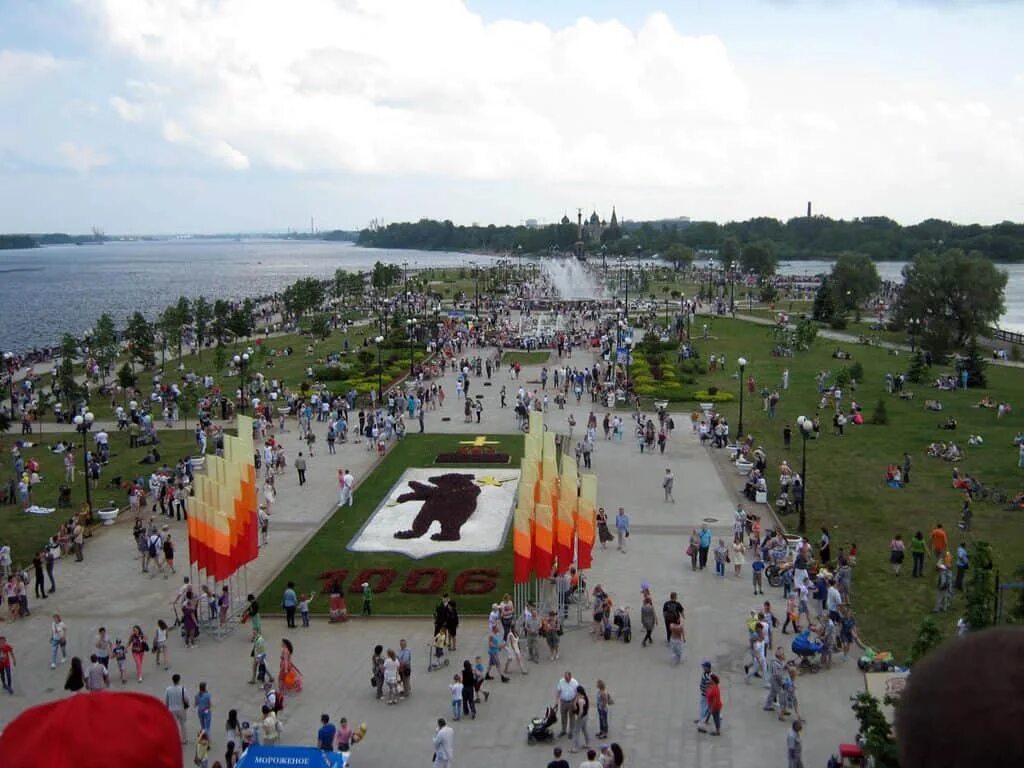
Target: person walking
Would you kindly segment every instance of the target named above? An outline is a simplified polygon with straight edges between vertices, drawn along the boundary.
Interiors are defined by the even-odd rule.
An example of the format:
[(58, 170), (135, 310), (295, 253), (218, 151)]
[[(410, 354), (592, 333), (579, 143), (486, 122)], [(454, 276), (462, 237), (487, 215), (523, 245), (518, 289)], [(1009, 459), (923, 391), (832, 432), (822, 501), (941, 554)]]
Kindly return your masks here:
[(7, 638), (3, 635), (0, 635), (0, 683), (5, 691), (10, 695), (14, 695), (12, 671), (14, 666), (16, 666), (16, 660), (13, 647), (7, 642)]
[(712, 535), (706, 524), (703, 523), (698, 534), (699, 542), (699, 569), (703, 571), (706, 567), (712, 539)]
[(664, 499), (666, 503), (670, 502), (673, 503), (675, 502), (673, 494), (674, 476), (670, 468), (666, 468), (662, 484), (664, 491)]
[(386, 703), (389, 705), (396, 705), (399, 701), (398, 691), (399, 675), (399, 664), (395, 652), (389, 648), (386, 652), (386, 657), (383, 664), (383, 677), (386, 690)]
[(912, 556), (913, 564), (912, 577), (915, 578), (923, 576), (924, 560), (926, 549), (926, 545), (921, 531), (917, 531), (910, 542), (910, 549)]
[(34, 576), (34, 592), (36, 598), (48, 598), (45, 587), (44, 566), (45, 553), (42, 550), (33, 556)]
[(196, 713), (200, 729), (208, 734), (212, 733), (212, 697), (207, 687), (207, 682), (200, 682), (198, 686), (198, 691), (194, 698)]
[(735, 539), (731, 546), (732, 550), (731, 554), (731, 558), (735, 576), (740, 578), (742, 567), (745, 563), (745, 550), (746, 548), (741, 536)]
[(785, 708), (784, 691), (785, 685), (784, 678), (786, 674), (785, 651), (782, 645), (776, 647), (774, 655), (770, 661), (768, 669), (769, 679), (769, 689), (762, 708), (766, 711), (773, 711), (777, 703), (779, 720), (783, 720)]
[(182, 744), (187, 743), (187, 731), (186, 718), (187, 710), (190, 706), (189, 697), (179, 674), (175, 673), (171, 679), (171, 684), (165, 690), (165, 704), (178, 723)]
[(61, 663), (67, 662), (67, 638), (66, 640), (67, 628), (59, 614), (55, 613), (52, 618), (50, 639), (51, 651), (51, 658), (50, 669), (55, 669), (57, 665), (58, 653), (59, 650), (61, 657)]
[(802, 725), (800, 719), (795, 719), (792, 724), (790, 730), (787, 735), (787, 768), (803, 768), (802, 753), (802, 741), (801, 737)]
[(682, 605), (678, 600), (677, 592), (673, 591), (663, 605), (662, 610), (666, 633), (666, 643), (670, 643), (671, 639), (671, 625), (684, 618), (684, 609)]
[(931, 531), (930, 536), (931, 549), (936, 561), (942, 562), (948, 546), (948, 540), (947, 535), (941, 523), (936, 523), (935, 528)]
[(590, 704), (589, 698), (583, 686), (578, 686), (573, 708), (574, 721), (572, 729), (572, 744), (571, 753), (575, 753), (582, 749), (590, 748), (589, 739), (588, 721)]
[(106, 690), (109, 686), (109, 673), (106, 667), (100, 663), (96, 654), (90, 655), (90, 664), (85, 673), (85, 688), (91, 692)]
[(595, 738), (602, 739), (607, 738), (609, 730), (608, 719), (609, 707), (615, 703), (603, 680), (598, 679), (596, 684), (597, 688), (597, 708), (599, 723), (599, 728)]
[(905, 555), (905, 545), (902, 539), (902, 535), (897, 533), (890, 543), (890, 562), (892, 566), (893, 573), (898, 576), (900, 572)]
[[(713, 721), (716, 729), (710, 733), (717, 736), (721, 735), (721, 714), (723, 707), (720, 685), (720, 678), (715, 674), (711, 674), (706, 694), (708, 714)], [(702, 726), (697, 729), (702, 732), (709, 732)]]
[(406, 639), (402, 638), (400, 641), (400, 648), (397, 654), (397, 658), (399, 663), (399, 675), (402, 689), (401, 696), (408, 697), (411, 693), (412, 650), (408, 648)]
[(953, 598), (952, 580), (948, 569), (943, 562), (937, 565), (938, 572), (937, 587), (936, 606), (933, 612), (944, 612), (948, 610)]
[(969, 554), (964, 542), (961, 542), (957, 548), (956, 559), (956, 574), (954, 587), (958, 592), (963, 590), (964, 576), (969, 567)]
[(693, 722), (699, 726), (707, 723), (710, 717), (710, 712), (708, 706), (707, 693), (712, 681), (712, 663), (710, 659), (704, 658), (701, 663), (701, 676), (698, 689), (699, 697), (699, 716)]
[(150, 649), (145, 637), (139, 625), (134, 625), (129, 640), (129, 646), (135, 665), (138, 684), (143, 681), (143, 665), (145, 653)]
[(629, 536), (629, 527), (630, 523), (629, 518), (624, 511), (624, 507), (620, 507), (615, 518), (615, 525), (617, 533), (617, 537), (618, 551), (626, 553), (625, 541)]
[(434, 768), (452, 768), (454, 752), (454, 731), (446, 722), (445, 718), (437, 718), (437, 728), (432, 738), (433, 750), (433, 762)]
[(669, 641), (672, 663), (673, 667), (679, 665), (683, 660), (684, 645), (686, 640), (682, 613), (676, 615), (676, 620), (670, 625), (669, 629), (670, 641)]
[(691, 567), (692, 572), (697, 570), (697, 569), (700, 546), (700, 540), (697, 529), (693, 528), (690, 535), (686, 552), (690, 559)]
[(301, 450), (294, 461), (294, 465), (297, 472), (300, 487), (304, 486), (306, 481), (307, 462)]
[(472, 664), (469, 660), (465, 660), (462, 672), (459, 678), (462, 688), (462, 702), (463, 714), (475, 719), (476, 715), (476, 707), (477, 687), (475, 673), (473, 669)]
[(729, 554), (723, 539), (720, 538), (714, 552), (715, 569), (716, 575), (724, 578), (726, 573), (726, 563), (729, 562)]
[(650, 597), (645, 597), (641, 609), (641, 624), (645, 632), (641, 645), (645, 647), (649, 644), (653, 644), (652, 632), (657, 623), (655, 610), (653, 602)]
[(558, 709), (561, 726), (560, 736), (566, 736), (568, 732), (574, 729), (575, 719), (574, 705), (579, 684), (568, 669), (557, 683), (555, 704)]

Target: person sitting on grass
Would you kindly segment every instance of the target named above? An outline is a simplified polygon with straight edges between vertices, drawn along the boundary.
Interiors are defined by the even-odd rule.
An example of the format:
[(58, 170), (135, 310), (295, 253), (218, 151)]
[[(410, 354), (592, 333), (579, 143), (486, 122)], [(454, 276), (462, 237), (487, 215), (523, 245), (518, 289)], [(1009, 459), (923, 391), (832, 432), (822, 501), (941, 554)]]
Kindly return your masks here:
[(896, 464), (891, 464), (887, 466), (886, 475), (886, 483), (889, 487), (898, 489), (904, 487), (901, 470)]

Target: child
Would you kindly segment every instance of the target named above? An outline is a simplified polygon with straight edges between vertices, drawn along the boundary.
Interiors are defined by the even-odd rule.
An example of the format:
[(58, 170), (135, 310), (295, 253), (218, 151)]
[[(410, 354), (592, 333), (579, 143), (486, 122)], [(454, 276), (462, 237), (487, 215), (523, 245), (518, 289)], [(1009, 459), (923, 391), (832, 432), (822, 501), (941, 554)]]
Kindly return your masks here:
[(113, 645), (112, 653), (116, 662), (122, 684), (126, 684), (126, 668), (127, 650), (121, 639), (116, 639), (114, 646)]
[(786, 617), (782, 630), (782, 634), (788, 634), (787, 627), (792, 625), (795, 633), (799, 633), (799, 605), (796, 592), (791, 592), (787, 598)]
[(451, 703), (453, 714), (453, 719), (458, 722), (461, 718), (463, 702), (462, 703), (463, 687), (460, 674), (453, 675), (453, 681), (449, 686), (451, 694)]
[(201, 768), (208, 768), (208, 759), (210, 747), (209, 738), (205, 730), (201, 729), (197, 737), (193, 764)]
[(431, 669), (437, 669), (441, 667), (444, 654), (449, 641), (448, 638), (448, 633), (446, 629), (442, 627), (435, 636), (433, 642), (433, 656), (431, 660)]
[(792, 711), (797, 720), (803, 720), (799, 710), (796, 692), (795, 682), (798, 672), (797, 668), (793, 663), (787, 666), (786, 674), (783, 678), (783, 691), (779, 701), (781, 705), (780, 710), (779, 719), (783, 720), (785, 715)]
[(607, 690), (605, 682), (599, 679), (596, 684), (598, 689), (597, 700), (597, 709), (599, 721), (599, 729), (596, 738), (600, 739), (607, 738), (608, 734), (608, 707), (614, 703), (613, 699)]
[(362, 610), (362, 615), (369, 616), (372, 614), (372, 589), (367, 581), (361, 584), (362, 590), (363, 601)]
[(299, 609), (303, 627), (307, 629), (310, 625), (309, 620), (309, 608), (311, 602), (315, 596), (315, 593), (308, 595), (301, 593), (299, 600)]
[(752, 571), (753, 595), (763, 595), (763, 572), (765, 569), (765, 565), (759, 550), (755, 550), (754, 560), (751, 567)]

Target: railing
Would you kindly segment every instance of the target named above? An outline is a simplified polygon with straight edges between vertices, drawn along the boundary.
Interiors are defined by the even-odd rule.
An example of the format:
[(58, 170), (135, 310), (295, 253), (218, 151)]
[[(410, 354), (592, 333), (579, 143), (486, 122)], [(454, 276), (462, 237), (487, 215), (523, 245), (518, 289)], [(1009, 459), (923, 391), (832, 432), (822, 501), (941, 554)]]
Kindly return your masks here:
[(1018, 344), (1024, 344), (1024, 333), (1002, 329), (994, 329), (989, 329), (989, 334), (992, 339), (1009, 343)]

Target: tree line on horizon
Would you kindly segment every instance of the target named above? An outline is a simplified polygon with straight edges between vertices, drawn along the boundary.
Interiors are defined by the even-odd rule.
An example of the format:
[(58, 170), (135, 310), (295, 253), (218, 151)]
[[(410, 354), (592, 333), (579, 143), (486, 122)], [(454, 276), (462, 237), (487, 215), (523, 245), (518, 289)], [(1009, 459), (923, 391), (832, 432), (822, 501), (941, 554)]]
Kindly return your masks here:
[[(589, 256), (666, 253), (673, 246), (681, 246), (699, 251), (718, 250), (729, 240), (742, 246), (754, 243), (768, 244), (779, 260), (832, 259), (845, 252), (863, 253), (876, 261), (910, 261), (918, 253), (954, 248), (983, 255), (996, 262), (1024, 262), (1024, 224), (1005, 222), (993, 225), (959, 224), (932, 218), (906, 227), (886, 217), (865, 217), (848, 220), (814, 216), (780, 220), (766, 216), (722, 224), (708, 221), (627, 223), (604, 229), (599, 243), (588, 242), (586, 249)], [(535, 254), (554, 250), (569, 251), (577, 240), (577, 224), (564, 222), (540, 227), (486, 225), (458, 226), (447, 220), (422, 219), (416, 222), (399, 222), (360, 231), (356, 244), (369, 247), (461, 251), (488, 251)]]

